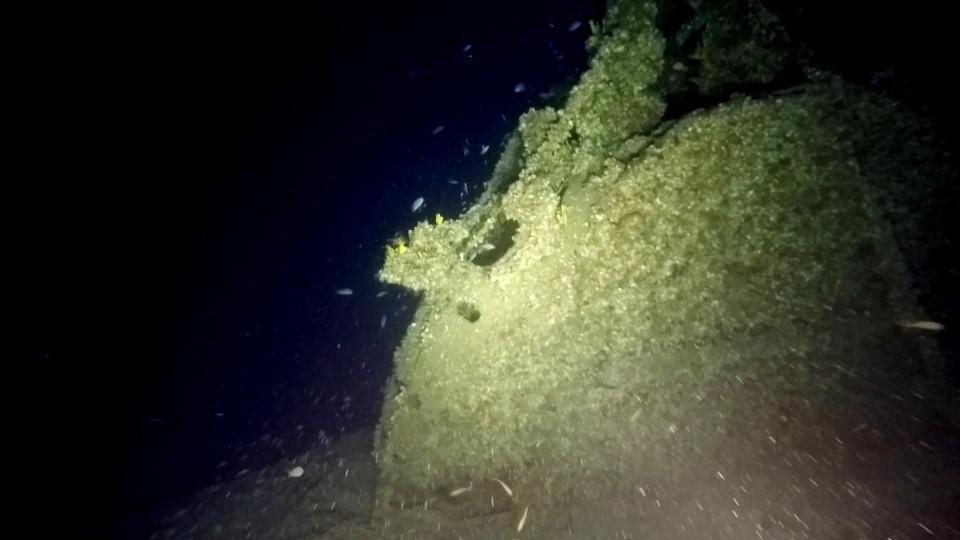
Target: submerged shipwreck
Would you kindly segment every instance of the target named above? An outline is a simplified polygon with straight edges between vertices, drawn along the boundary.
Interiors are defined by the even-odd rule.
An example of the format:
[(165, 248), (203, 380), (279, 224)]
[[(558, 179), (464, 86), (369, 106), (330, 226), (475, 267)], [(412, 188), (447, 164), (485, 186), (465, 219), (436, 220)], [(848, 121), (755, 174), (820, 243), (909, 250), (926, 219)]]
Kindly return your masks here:
[(926, 319), (914, 291), (911, 262), (923, 248), (924, 211), (943, 177), (943, 163), (927, 125), (893, 100), (814, 68), (775, 18), (755, 2), (721, 2), (699, 8), (670, 36), (660, 29), (656, 1), (615, 1), (590, 38), (591, 64), (560, 108), (544, 107), (523, 114), (478, 202), (461, 216), (430, 217), (387, 248), (379, 279), (420, 292), (421, 304), (397, 353), (373, 453), (380, 469), (376, 516), (391, 531), (447, 531), (468, 539), (521, 530), (532, 537), (629, 530), (644, 515), (646, 531), (670, 538), (686, 527), (746, 538), (771, 530), (794, 534), (890, 534), (918, 526), (888, 510), (917, 505), (934, 513), (948, 503), (907, 487), (892, 468), (924, 451), (909, 443), (913, 407), (938, 407), (947, 402), (916, 398), (943, 395), (938, 376), (943, 362), (925, 332), (905, 332), (902, 326)]

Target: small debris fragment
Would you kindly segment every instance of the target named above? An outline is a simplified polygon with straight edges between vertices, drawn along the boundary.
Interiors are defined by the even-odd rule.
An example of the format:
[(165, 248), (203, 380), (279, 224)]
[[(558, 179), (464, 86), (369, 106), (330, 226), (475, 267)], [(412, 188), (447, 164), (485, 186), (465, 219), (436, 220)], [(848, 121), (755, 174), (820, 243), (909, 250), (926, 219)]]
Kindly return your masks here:
[(472, 491), (472, 483), (470, 486), (458, 488), (450, 492), (449, 496), (452, 497), (456, 497), (470, 491)]
[(417, 212), (422, 206), (424, 202), (424, 198), (423, 197), (419, 197), (413, 201), (411, 205), (411, 211), (413, 212)]
[(299, 478), (304, 474), (304, 470), (301, 466), (297, 466), (287, 471), (288, 477), (293, 478)]
[(524, 526), (528, 516), (529, 505), (527, 505), (518, 524), (517, 528), (517, 532), (521, 532)]
[(910, 329), (930, 331), (938, 332), (943, 330), (946, 328), (943, 324), (933, 321), (913, 321), (901, 323), (900, 326), (905, 329)]
[(334, 292), (338, 295), (345, 296), (352, 295), (353, 293), (352, 289), (348, 288), (340, 288), (342, 289), (338, 289)]

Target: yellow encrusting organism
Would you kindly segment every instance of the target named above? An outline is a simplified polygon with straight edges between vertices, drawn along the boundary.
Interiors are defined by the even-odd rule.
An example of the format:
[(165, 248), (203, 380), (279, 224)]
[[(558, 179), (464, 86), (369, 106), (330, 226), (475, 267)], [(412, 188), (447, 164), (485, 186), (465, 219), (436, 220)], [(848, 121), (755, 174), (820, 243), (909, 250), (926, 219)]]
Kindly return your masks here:
[(408, 248), (405, 241), (402, 239), (397, 239), (390, 245), (386, 246), (386, 255), (388, 260), (398, 257), (402, 255), (406, 252)]

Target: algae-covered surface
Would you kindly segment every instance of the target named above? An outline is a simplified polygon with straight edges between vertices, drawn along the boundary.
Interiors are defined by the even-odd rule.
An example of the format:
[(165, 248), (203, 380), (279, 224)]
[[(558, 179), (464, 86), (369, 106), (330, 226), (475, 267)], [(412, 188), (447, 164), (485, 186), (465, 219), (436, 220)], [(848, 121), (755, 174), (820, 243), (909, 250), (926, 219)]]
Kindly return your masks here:
[[(941, 156), (921, 121), (894, 101), (811, 68), (801, 83), (748, 96), (732, 94), (721, 103), (667, 119), (665, 75), (667, 40), (657, 28), (654, 2), (615, 2), (589, 42), (594, 59), (562, 108), (532, 109), (522, 117), (479, 201), (461, 216), (436, 216), (388, 246), (379, 279), (420, 293), (421, 305), (397, 353), (380, 423), (365, 448), (354, 450), (363, 481), (348, 488), (357, 502), (348, 510), (336, 496), (292, 495), (287, 480), (256, 487), (270, 501), (272, 490), (299, 501), (285, 518), (270, 518), (275, 538), (909, 538), (958, 536), (957, 398), (943, 376), (944, 362), (929, 331), (910, 325), (926, 319), (910, 274), (911, 261), (924, 247), (922, 203), (943, 179)], [(723, 29), (709, 30), (695, 54), (703, 70), (690, 78), (709, 94), (739, 78), (769, 82), (789, 56), (768, 13), (754, 14), (763, 36), (749, 48), (766, 59), (760, 77), (709, 48)], [(315, 456), (304, 459), (318, 489), (335, 489), (334, 476), (346, 473)], [(229, 534), (195, 526), (196, 537), (237, 537), (242, 528)], [(690, 25), (720, 28), (707, 11)]]

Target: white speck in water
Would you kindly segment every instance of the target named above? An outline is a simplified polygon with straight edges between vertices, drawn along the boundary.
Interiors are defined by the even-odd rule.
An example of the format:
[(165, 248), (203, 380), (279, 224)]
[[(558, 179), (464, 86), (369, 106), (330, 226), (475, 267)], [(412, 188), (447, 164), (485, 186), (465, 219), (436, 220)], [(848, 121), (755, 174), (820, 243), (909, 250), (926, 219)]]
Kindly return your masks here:
[(937, 332), (941, 331), (945, 329), (945, 325), (934, 321), (912, 321), (901, 323), (901, 327), (908, 329), (923, 330)]
[(449, 495), (451, 497), (456, 497), (461, 495), (470, 491), (472, 491), (472, 483), (470, 486), (458, 488), (451, 491)]
[(503, 489), (507, 494), (507, 495), (511, 497), (513, 496), (513, 492), (511, 488), (504, 482), (496, 478), (493, 479), (497, 482), (498, 482)]
[(528, 515), (529, 505), (527, 505), (519, 522), (517, 528), (517, 532), (521, 532), (527, 519)]

